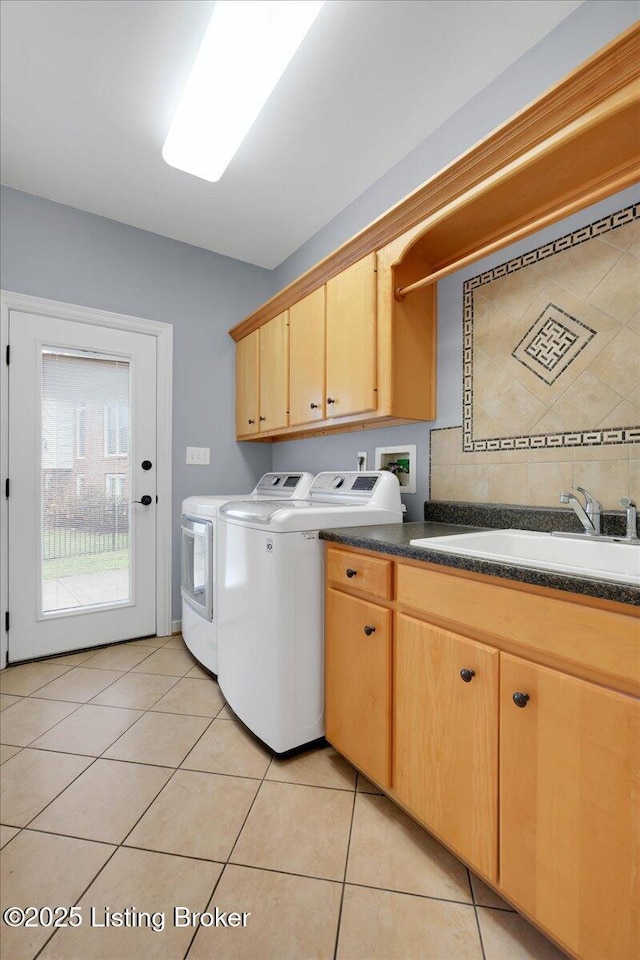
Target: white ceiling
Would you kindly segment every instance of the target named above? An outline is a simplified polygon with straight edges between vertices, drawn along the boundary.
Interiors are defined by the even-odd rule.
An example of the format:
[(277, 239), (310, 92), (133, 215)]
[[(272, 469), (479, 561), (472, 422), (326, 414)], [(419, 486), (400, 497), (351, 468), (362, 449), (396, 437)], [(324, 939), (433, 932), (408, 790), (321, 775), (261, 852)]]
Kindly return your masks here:
[(218, 183), (203, 182), (164, 164), (161, 147), (214, 4), (206, 0), (2, 0), (2, 181), (10, 186), (268, 268), (276, 266), (576, 8), (579, 0), (329, 0), (224, 176)]

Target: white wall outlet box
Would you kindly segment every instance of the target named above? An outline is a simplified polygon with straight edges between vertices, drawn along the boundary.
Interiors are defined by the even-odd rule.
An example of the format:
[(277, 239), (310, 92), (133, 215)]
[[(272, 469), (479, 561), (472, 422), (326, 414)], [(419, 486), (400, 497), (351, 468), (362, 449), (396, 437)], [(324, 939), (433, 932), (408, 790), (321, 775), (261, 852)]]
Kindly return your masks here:
[(359, 471), (367, 471), (367, 461), (368, 459), (366, 450), (365, 452), (357, 452), (356, 458), (356, 469)]
[(382, 470), (388, 469), (398, 477), (401, 489), (401, 494), (416, 493), (417, 445), (405, 445), (399, 446), (375, 448), (375, 470)]
[(210, 448), (202, 447), (186, 447), (186, 464), (195, 465), (210, 465)]

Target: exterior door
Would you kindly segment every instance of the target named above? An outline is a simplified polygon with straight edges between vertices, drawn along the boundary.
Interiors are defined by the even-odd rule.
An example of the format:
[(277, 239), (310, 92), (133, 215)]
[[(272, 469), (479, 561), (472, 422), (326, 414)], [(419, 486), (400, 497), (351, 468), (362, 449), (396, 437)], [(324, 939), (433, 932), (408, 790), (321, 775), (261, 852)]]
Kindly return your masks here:
[(13, 310), (9, 314), (11, 361), (9, 369), (9, 607), (10, 613), (9, 662), (13, 662), (156, 633), (156, 337)]

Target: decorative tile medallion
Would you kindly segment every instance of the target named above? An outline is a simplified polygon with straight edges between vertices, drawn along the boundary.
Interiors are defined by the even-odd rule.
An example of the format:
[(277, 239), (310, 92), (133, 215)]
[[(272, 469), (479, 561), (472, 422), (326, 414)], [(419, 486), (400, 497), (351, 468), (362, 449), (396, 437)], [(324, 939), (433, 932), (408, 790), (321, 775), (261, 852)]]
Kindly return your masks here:
[(550, 385), (561, 375), (596, 334), (594, 330), (568, 314), (555, 304), (549, 303), (513, 351), (511, 355), (530, 370), (544, 382)]
[(463, 448), (466, 452), (533, 449), (637, 442), (640, 437), (640, 275), (638, 256), (640, 204), (634, 204), (469, 279), (464, 285), (463, 390)]

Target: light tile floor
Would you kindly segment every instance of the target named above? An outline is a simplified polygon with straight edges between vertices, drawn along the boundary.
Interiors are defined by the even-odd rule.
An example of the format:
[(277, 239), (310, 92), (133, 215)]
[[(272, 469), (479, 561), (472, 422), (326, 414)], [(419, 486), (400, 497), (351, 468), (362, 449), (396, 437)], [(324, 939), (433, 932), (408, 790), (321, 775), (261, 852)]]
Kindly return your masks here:
[[(0, 930), (4, 959), (137, 960), (144, 958), (276, 960), (318, 958), (364, 960), (563, 960), (556, 948), (330, 748), (278, 760), (248, 734), (226, 705), (216, 682), (192, 660), (180, 637), (168, 640), (153, 638), (9, 668), (0, 673), (3, 712), (0, 718), (2, 906), (81, 906), (82, 926), (55, 930), (44, 926)], [(246, 928), (174, 925), (174, 906), (196, 911), (250, 911)], [(166, 916), (164, 928), (103, 926), (105, 911), (133, 909)]]

